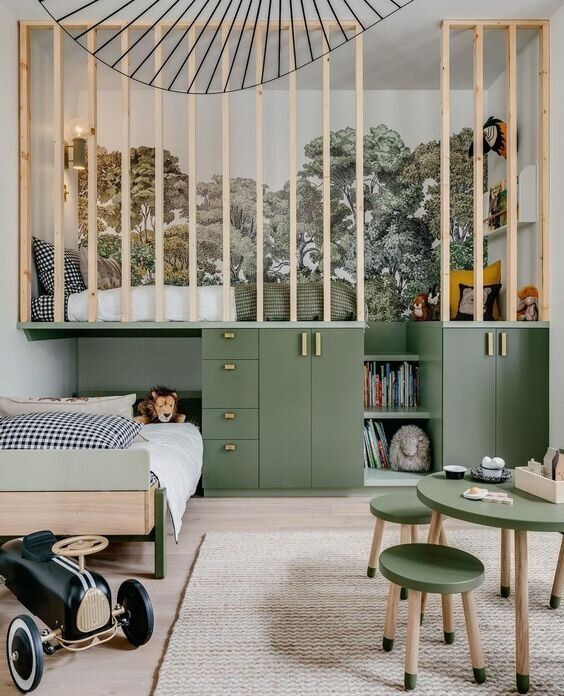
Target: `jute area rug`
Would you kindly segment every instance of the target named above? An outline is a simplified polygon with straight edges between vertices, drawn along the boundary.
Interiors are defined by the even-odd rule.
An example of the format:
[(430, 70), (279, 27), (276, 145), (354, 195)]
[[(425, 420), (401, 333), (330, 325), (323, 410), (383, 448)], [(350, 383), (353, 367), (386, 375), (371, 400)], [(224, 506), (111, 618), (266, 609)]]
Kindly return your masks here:
[[(366, 565), (372, 535), (362, 532), (282, 532), (278, 533), (210, 533), (205, 538), (185, 594), (158, 677), (155, 696), (272, 695), (391, 695), (403, 692), (403, 666), (406, 626), (407, 602), (400, 602), (396, 643), (392, 654), (381, 648), (388, 584), (380, 575), (373, 579), (366, 578)], [(439, 596), (430, 596), (421, 635), (418, 688), (419, 696), (514, 695), (514, 600), (499, 597), (499, 531), (469, 530), (449, 533), (449, 543), (478, 556), (486, 567), (486, 584), (475, 593), (489, 680), (482, 686), (473, 683), (460, 598), (455, 597), (456, 642), (449, 646), (443, 642)], [(530, 604), (531, 694), (564, 695), (564, 605), (558, 612), (547, 608), (561, 535), (530, 534)], [(385, 534), (384, 546), (398, 543), (398, 534), (391, 530)]]

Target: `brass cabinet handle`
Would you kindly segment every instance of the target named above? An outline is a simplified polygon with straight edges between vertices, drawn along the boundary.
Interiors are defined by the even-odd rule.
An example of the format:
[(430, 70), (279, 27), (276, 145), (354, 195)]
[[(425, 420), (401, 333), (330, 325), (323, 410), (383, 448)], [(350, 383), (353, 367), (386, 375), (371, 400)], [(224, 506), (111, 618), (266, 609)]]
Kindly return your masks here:
[(315, 356), (317, 357), (321, 357), (322, 353), (322, 340), (321, 333), (317, 332), (315, 334)]
[(487, 335), (487, 356), (492, 357), (494, 356), (494, 337), (493, 332), (488, 332)]
[(225, 340), (226, 339), (234, 339), (236, 338), (236, 334), (233, 332), (224, 332), (223, 336)]
[(224, 370), (228, 371), (232, 371), (236, 369), (236, 368), (235, 364), (229, 363), (228, 363), (224, 365)]
[(302, 332), (301, 337), (301, 353), (302, 357), (307, 357), (308, 353), (308, 336), (307, 332)]
[(236, 414), (233, 412), (228, 412), (224, 413), (224, 419), (229, 420), (235, 420), (236, 418)]
[(507, 333), (505, 332), (501, 332), (500, 334), (499, 345), (499, 352), (500, 356), (505, 357), (507, 356)]
[(230, 452), (235, 451), (236, 449), (236, 445), (234, 444), (225, 444), (224, 446), (224, 450)]

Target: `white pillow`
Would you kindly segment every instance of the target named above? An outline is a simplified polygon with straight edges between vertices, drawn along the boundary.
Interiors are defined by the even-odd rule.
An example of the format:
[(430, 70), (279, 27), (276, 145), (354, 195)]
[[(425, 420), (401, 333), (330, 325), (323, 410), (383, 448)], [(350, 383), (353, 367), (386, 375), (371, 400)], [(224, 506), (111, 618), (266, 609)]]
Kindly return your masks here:
[(133, 406), (136, 400), (136, 393), (123, 396), (89, 397), (64, 397), (20, 398), (0, 397), (0, 417), (14, 416), (24, 414), (48, 412), (82, 413), (86, 414), (122, 416), (129, 419), (133, 419)]

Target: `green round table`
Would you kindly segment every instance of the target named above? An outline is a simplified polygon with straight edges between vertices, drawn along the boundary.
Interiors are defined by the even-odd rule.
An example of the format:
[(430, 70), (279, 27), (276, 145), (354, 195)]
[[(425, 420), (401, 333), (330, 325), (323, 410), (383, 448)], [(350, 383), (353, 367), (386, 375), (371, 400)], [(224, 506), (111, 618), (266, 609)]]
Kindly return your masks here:
[[(472, 482), (467, 475), (464, 480), (448, 480), (443, 472), (423, 477), (417, 485), (417, 494), (420, 500), (434, 512), (429, 533), (429, 542), (436, 543), (444, 516), (494, 528), (515, 530), (515, 589), (516, 675), (518, 692), (525, 693), (529, 690), (529, 642), (528, 551), (527, 535), (528, 531), (553, 532), (564, 532), (564, 506), (550, 503), (515, 488), (512, 479), (504, 484), (489, 484)], [(481, 501), (474, 501), (463, 498), (462, 493), (470, 487), (478, 485), (492, 491), (504, 491), (514, 499), (514, 504), (510, 505)]]

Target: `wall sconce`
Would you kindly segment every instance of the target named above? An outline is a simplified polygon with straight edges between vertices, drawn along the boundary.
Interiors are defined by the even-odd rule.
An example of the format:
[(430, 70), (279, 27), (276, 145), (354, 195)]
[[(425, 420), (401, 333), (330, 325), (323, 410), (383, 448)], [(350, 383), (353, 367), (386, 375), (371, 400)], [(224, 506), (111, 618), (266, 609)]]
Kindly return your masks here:
[[(72, 167), (76, 170), (86, 170), (86, 152), (88, 127), (85, 121), (80, 118), (74, 118), (67, 124), (67, 138), (72, 141), (72, 145), (65, 144), (65, 153), (64, 162), (65, 168), (69, 168), (69, 163), (72, 163)], [(72, 158), (69, 152), (72, 151)]]

